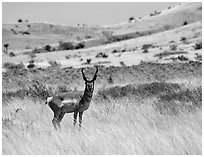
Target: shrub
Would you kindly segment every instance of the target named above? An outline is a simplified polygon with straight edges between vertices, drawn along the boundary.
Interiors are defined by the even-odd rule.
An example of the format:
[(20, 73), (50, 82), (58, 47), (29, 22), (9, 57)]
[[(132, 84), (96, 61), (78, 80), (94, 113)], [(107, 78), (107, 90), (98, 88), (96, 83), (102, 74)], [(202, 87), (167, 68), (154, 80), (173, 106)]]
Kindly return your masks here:
[(28, 65), (27, 68), (31, 69), (35, 67), (35, 63), (34, 60), (30, 60)]
[(170, 45), (169, 49), (172, 51), (176, 51), (177, 49), (177, 45), (175, 44), (171, 44), (173, 45)]
[(122, 61), (120, 61), (120, 64), (122, 67), (126, 67), (125, 63)]
[(43, 48), (47, 51), (50, 52), (51, 50), (51, 46), (49, 45), (47, 45)]
[(186, 37), (181, 37), (180, 41), (184, 42), (182, 43), (187, 43), (187, 41)]
[(144, 44), (141, 49), (142, 50), (144, 50), (143, 53), (148, 53), (148, 49), (152, 47), (153, 49), (154, 45), (150, 44)]
[(88, 59), (86, 60), (88, 65), (89, 64), (91, 63), (91, 59)]
[(60, 41), (59, 44), (59, 50), (73, 50), (74, 48), (73, 43), (71, 42), (66, 42)]
[(100, 52), (96, 55), (96, 58), (107, 58), (108, 56), (106, 53)]
[(75, 48), (77, 49), (81, 49), (85, 47), (85, 43), (83, 42), (81, 42), (77, 44)]
[(182, 55), (180, 55), (179, 57), (178, 55), (178, 60), (183, 61), (185, 61), (190, 60), (188, 58)]
[(129, 22), (132, 22), (136, 19), (134, 17), (130, 17), (129, 20)]
[(196, 55), (195, 59), (199, 61), (202, 61), (202, 55), (197, 53), (194, 55)]
[(3, 67), (8, 70), (18, 70), (26, 68), (25, 67), (23, 63), (18, 64), (8, 63), (4, 63)]
[(202, 41), (199, 41), (195, 43), (194, 48), (196, 50), (202, 49)]
[(24, 35), (25, 33), (25, 35), (29, 35), (31, 34), (27, 31), (23, 31), (25, 32), (20, 32)]
[(15, 57), (15, 56), (14, 52), (10, 52), (9, 55), (11, 57)]
[(27, 27), (30, 28), (31, 26), (32, 25), (28, 24)]
[(19, 24), (20, 23), (24, 21), (22, 19), (18, 19)]
[(183, 22), (183, 26), (187, 25), (188, 23), (189, 22), (185, 21)]

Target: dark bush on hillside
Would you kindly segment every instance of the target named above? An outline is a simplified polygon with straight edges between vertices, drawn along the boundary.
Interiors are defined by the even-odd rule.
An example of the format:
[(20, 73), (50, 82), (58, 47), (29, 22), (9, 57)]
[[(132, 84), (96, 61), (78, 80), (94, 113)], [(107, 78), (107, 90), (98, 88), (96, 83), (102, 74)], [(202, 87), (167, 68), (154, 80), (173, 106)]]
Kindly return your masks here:
[(75, 48), (76, 49), (81, 49), (85, 47), (85, 43), (83, 42), (81, 42), (77, 44)]
[(142, 51), (143, 49), (143, 53), (148, 53), (148, 49), (150, 48), (154, 48), (154, 45), (152, 44), (144, 44), (141, 49)]
[(30, 32), (26, 31), (22, 31), (24, 32), (21, 32), (21, 34), (26, 35), (30, 35)]
[(199, 42), (195, 43), (194, 48), (196, 50), (202, 49), (202, 41), (197, 41)]
[(3, 65), (3, 69), (4, 68), (8, 70), (20, 70), (25, 68), (24, 64), (23, 63), (17, 64), (10, 63), (6, 63)]
[(175, 44), (171, 44), (169, 48), (171, 51), (176, 51), (177, 49), (177, 45)]
[(10, 52), (9, 55), (11, 57), (15, 57), (15, 56), (14, 52)]
[(194, 55), (196, 55), (195, 59), (199, 61), (202, 61), (202, 55), (197, 53)]
[(182, 55), (181, 55), (177, 57), (178, 59), (178, 60), (182, 61), (186, 61), (190, 60), (186, 57)]
[(47, 45), (43, 48), (47, 51), (50, 52), (52, 48), (50, 45)]
[(35, 67), (35, 63), (34, 60), (30, 60), (28, 65), (27, 68), (31, 69)]
[(72, 42), (66, 42), (60, 41), (59, 44), (59, 50), (72, 50), (76, 47), (74, 47)]
[(42, 50), (38, 48), (35, 48), (31, 51), (33, 52), (29, 54), (36, 54), (41, 53)]
[(186, 21), (184, 21), (183, 26), (188, 25), (188, 22)]
[(20, 23), (24, 21), (22, 19), (18, 19), (19, 24)]
[(91, 63), (91, 59), (88, 59), (86, 60), (88, 65), (89, 64)]
[(100, 52), (96, 55), (96, 58), (108, 58), (108, 55), (106, 53)]
[(129, 22), (132, 22), (136, 19), (134, 17), (130, 17), (129, 20)]

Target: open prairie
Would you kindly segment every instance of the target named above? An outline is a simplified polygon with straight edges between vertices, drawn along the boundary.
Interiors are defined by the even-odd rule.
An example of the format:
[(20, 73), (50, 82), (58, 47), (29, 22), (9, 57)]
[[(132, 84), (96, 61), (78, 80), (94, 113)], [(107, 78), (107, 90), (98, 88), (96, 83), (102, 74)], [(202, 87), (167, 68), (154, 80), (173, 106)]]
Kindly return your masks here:
[[(7, 155), (115, 155), (202, 155), (202, 3), (182, 3), (161, 11), (156, 11), (144, 17), (128, 19), (129, 21), (113, 25), (99, 26), (68, 26), (43, 23), (24, 22), (13, 24), (3, 24), (2, 29), (3, 46), (2, 55), (2, 154)], [(78, 124), (73, 127), (73, 113), (66, 114), (61, 123), (61, 129), (57, 130), (53, 127), (52, 120), (54, 115), (50, 107), (45, 104), (47, 98), (61, 93), (84, 92), (85, 85), (81, 71), (82, 66), (87, 78), (93, 78), (95, 71), (94, 65), (98, 67), (98, 72), (94, 87), (93, 95), (90, 106), (83, 114), (83, 120), (81, 130)]]

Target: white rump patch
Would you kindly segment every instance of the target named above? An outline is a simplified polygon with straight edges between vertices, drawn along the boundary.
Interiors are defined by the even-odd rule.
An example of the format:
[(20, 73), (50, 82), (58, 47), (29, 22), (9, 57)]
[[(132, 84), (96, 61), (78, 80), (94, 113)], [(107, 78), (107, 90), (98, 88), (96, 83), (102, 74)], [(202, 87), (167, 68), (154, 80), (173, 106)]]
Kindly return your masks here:
[(71, 103), (76, 103), (77, 101), (77, 99), (65, 99), (67, 100), (63, 100), (62, 103), (62, 104)]
[(47, 103), (49, 103), (52, 99), (54, 97), (48, 97), (47, 99)]

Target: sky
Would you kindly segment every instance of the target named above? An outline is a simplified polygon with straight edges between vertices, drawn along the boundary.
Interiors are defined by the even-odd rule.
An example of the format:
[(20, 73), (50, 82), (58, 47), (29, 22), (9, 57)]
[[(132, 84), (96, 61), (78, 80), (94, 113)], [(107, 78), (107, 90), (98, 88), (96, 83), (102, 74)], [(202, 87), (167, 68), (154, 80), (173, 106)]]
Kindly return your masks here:
[(83, 24), (90, 25), (103, 25), (114, 24), (126, 21), (131, 17), (142, 17), (147, 15), (157, 10), (157, 11), (165, 9), (170, 6), (174, 6), (178, 3), (164, 2), (2, 2), (2, 23), (15, 23), (19, 18), (24, 20), (28, 19), (31, 22), (44, 22), (60, 24), (71, 25)]

